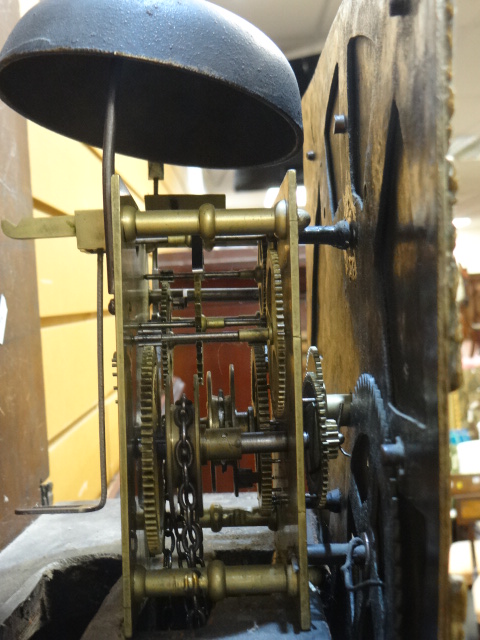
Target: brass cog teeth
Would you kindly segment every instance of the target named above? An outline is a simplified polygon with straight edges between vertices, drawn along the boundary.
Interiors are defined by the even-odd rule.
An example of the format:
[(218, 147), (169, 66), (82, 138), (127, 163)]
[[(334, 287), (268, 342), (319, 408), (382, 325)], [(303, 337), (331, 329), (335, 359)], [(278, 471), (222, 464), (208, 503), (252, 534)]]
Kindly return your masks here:
[(263, 316), (265, 314), (266, 300), (265, 296), (266, 286), (266, 280), (267, 276), (266, 269), (267, 247), (267, 241), (262, 241), (258, 243), (257, 262), (258, 266), (262, 269), (261, 277), (261, 281), (259, 283), (259, 287), (261, 294), (260, 301), (260, 305)]
[[(268, 369), (265, 356), (265, 345), (253, 345), (252, 350), (252, 402), (254, 406), (255, 416), (257, 420), (257, 429), (260, 431), (270, 431), (270, 405), (268, 395), (267, 373)], [(272, 458), (270, 454), (260, 454), (256, 456), (256, 463), (257, 471), (260, 472), (260, 478), (257, 484), (257, 490), (260, 512), (266, 516), (271, 512), (273, 505), (273, 501)]]
[(148, 550), (151, 555), (159, 555), (162, 551), (163, 545), (162, 538), (163, 534), (160, 511), (162, 507), (161, 502), (162, 498), (158, 475), (154, 433), (156, 419), (156, 389), (155, 385), (156, 365), (156, 351), (154, 347), (148, 346), (144, 348), (142, 356), (140, 389), (141, 393), (140, 404), (142, 456), (142, 475), (143, 503), (145, 522), (144, 529)]
[[(275, 417), (281, 417), (285, 410), (286, 388), (286, 359), (285, 326), (283, 295), (282, 277), (278, 255), (275, 249), (269, 247), (267, 258), (267, 283), (269, 276), (272, 280), (273, 300), (268, 301), (270, 305), (267, 304), (267, 317), (269, 321), (275, 328), (275, 334), (272, 340), (269, 344), (269, 360), (268, 364), (270, 375), (270, 391), (272, 398), (273, 409)], [(272, 312), (274, 317), (269, 317)]]
[(268, 396), (267, 371), (267, 366), (265, 360), (265, 349), (263, 345), (256, 345), (253, 347), (252, 372), (252, 377), (255, 383), (255, 394), (253, 394), (253, 381), (252, 384), (252, 401), (260, 430), (270, 429), (270, 406)]
[(277, 251), (273, 247), (269, 247), (267, 255), (267, 289), (270, 278), (272, 298), (267, 305), (267, 320), (274, 329), (274, 335), (269, 343), (269, 358), (270, 388), (274, 415), (278, 418), (282, 417), (285, 409), (286, 393), (286, 354), (284, 309), (282, 277)]
[[(167, 344), (162, 344), (160, 349), (161, 357), (161, 387), (164, 391), (165, 389), (166, 380), (170, 378), (173, 372), (171, 370), (171, 362), (172, 354)], [(171, 307), (170, 286), (169, 282), (162, 282), (161, 309), (160, 316), (163, 323), (171, 321)], [(172, 333), (171, 331), (167, 330), (168, 335)]]
[[(201, 290), (201, 274), (194, 274), (195, 314), (195, 326), (196, 332), (202, 332), (202, 313)], [(203, 346), (203, 343), (199, 341), (196, 345), (197, 372), (199, 379), (199, 383), (203, 385), (204, 375)]]
[(203, 384), (204, 374), (203, 348), (203, 343), (199, 341), (196, 344), (196, 352), (197, 372), (200, 384)]
[(322, 447), (322, 468), (321, 491), (319, 497), (319, 507), (321, 508), (325, 506), (328, 489), (329, 475), (329, 461), (335, 459), (338, 455), (340, 442), (338, 427), (333, 420), (330, 424), (327, 418), (327, 397), (324, 383), (322, 363), (322, 359), (316, 347), (311, 346), (307, 353), (306, 376), (310, 376), (312, 382), (315, 389), (315, 402), (316, 412), (320, 426), (320, 439)]
[(197, 332), (200, 332), (202, 328), (202, 310), (201, 293), (202, 289), (201, 284), (201, 275), (195, 272), (194, 277), (194, 289), (195, 303), (194, 307), (195, 311), (195, 327)]

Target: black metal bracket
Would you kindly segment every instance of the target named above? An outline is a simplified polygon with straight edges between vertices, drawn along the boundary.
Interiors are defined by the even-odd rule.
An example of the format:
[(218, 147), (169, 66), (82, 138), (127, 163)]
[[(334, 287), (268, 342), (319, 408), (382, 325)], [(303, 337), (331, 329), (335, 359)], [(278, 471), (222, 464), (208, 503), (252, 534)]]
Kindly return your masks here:
[(203, 273), (204, 269), (204, 246), (203, 239), (197, 235), (192, 236), (191, 247), (192, 269), (193, 273)]
[(356, 248), (357, 242), (357, 226), (355, 222), (348, 223), (345, 219), (332, 226), (310, 226), (299, 232), (299, 244), (328, 245), (343, 250)]

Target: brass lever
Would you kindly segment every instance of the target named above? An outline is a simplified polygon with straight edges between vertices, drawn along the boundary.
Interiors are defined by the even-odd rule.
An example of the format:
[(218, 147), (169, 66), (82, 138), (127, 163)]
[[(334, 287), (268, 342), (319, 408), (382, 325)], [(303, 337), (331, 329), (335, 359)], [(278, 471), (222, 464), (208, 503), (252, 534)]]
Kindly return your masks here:
[(1, 224), (2, 230), (8, 237), (15, 239), (33, 239), (44, 238), (67, 237), (76, 236), (75, 216), (59, 216), (52, 218), (23, 218), (16, 226), (7, 220), (2, 220)]
[(2, 220), (1, 225), (3, 232), (12, 239), (37, 239), (71, 237), (77, 237), (77, 246), (79, 250), (89, 252), (96, 252), (100, 250), (105, 250), (105, 240), (102, 210), (76, 211), (74, 216), (66, 215), (50, 218), (23, 218), (16, 226), (7, 220)]

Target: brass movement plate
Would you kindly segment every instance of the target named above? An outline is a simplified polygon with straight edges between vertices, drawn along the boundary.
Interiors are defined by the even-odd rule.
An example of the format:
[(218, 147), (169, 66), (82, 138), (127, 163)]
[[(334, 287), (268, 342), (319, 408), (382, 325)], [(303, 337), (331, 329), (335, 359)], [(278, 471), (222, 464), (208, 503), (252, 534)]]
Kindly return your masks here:
[(290, 448), (280, 464), (275, 464), (273, 471), (273, 487), (281, 497), (286, 484), (286, 505), (279, 507), (280, 526), (276, 536), (277, 550), (288, 557), (293, 553), (298, 564), (300, 625), (303, 630), (310, 629), (310, 607), (308, 581), (308, 569), (306, 527), (304, 455), (302, 381), (303, 381), (300, 314), (300, 293), (298, 243), (298, 224), (296, 194), (296, 173), (289, 170), (280, 188), (276, 202), (284, 200), (288, 201), (287, 234), (286, 240), (278, 240), (277, 248), (282, 278), (286, 335), (286, 365), (287, 369), (285, 414), (284, 418), (287, 428)]
[(137, 350), (130, 340), (134, 335), (139, 323), (146, 322), (148, 318), (148, 282), (142, 277), (147, 271), (147, 258), (144, 246), (127, 245), (124, 240), (121, 222), (122, 197), (120, 195), (119, 176), (112, 176), (112, 187), (113, 239), (115, 275), (115, 304), (119, 422), (120, 476), (122, 531), (122, 547), (124, 610), (124, 629), (126, 637), (131, 637), (138, 607), (133, 598), (133, 570), (136, 563), (144, 554), (144, 542), (140, 531), (136, 531), (136, 512), (134, 459), (132, 449), (139, 400), (136, 396), (140, 360), (137, 365)]

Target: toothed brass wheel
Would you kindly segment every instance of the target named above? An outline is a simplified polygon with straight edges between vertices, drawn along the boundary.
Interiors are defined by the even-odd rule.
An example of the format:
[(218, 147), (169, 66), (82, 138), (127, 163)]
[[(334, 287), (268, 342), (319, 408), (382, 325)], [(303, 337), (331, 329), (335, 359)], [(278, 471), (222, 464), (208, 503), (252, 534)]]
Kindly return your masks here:
[[(265, 432), (270, 430), (270, 414), (267, 373), (268, 369), (266, 351), (266, 345), (257, 344), (252, 347), (251, 354), (251, 381), (252, 403), (256, 424), (257, 431)], [(273, 505), (272, 496), (273, 481), (272, 478), (272, 454), (268, 453), (256, 454), (256, 468), (260, 475), (260, 481), (257, 483), (259, 504), (260, 508), (263, 513), (270, 513)]]
[(261, 278), (258, 284), (259, 291), (260, 311), (262, 316), (265, 316), (266, 312), (266, 284), (267, 272), (266, 268), (267, 252), (268, 244), (266, 240), (264, 240), (258, 243), (258, 256), (257, 265), (261, 270)]
[[(173, 348), (164, 342), (161, 347), (161, 369), (162, 373), (161, 378), (161, 387), (163, 391), (165, 390), (166, 380), (171, 378), (173, 374)], [(162, 323), (169, 323), (172, 319), (172, 301), (170, 288), (170, 284), (167, 282), (162, 282), (161, 287), (161, 297), (160, 314)], [(166, 334), (172, 334), (172, 330), (166, 330)]]
[(270, 338), (268, 344), (268, 363), (270, 390), (273, 414), (277, 418), (282, 418), (285, 408), (286, 384), (286, 351), (284, 305), (281, 273), (277, 251), (269, 246), (267, 256), (266, 303), (266, 311), (267, 325), (270, 331)]
[[(197, 273), (194, 276), (194, 287), (195, 309), (195, 328), (197, 332), (202, 332), (202, 304), (201, 293), (202, 289), (201, 284), (201, 275)], [(203, 342), (199, 340), (196, 344), (196, 351), (197, 371), (199, 384), (203, 385), (204, 373), (203, 343)]]
[(147, 547), (150, 555), (155, 556), (163, 552), (164, 540), (164, 491), (163, 464), (157, 454), (155, 441), (159, 422), (157, 404), (158, 372), (156, 352), (154, 346), (145, 346), (142, 355), (140, 388), (141, 408), (141, 449), (143, 504), (145, 525), (144, 525)]
[(305, 458), (305, 469), (309, 491), (318, 495), (319, 508), (325, 505), (328, 488), (329, 472), (329, 461), (337, 457), (339, 449), (339, 436), (338, 427), (335, 421), (327, 419), (327, 396), (323, 379), (322, 360), (316, 347), (310, 347), (307, 356), (306, 374), (304, 379), (302, 391), (303, 398), (313, 398), (313, 403), (306, 403), (304, 407), (304, 431), (308, 434), (309, 440)]

